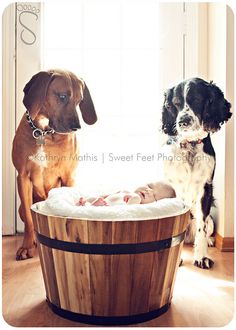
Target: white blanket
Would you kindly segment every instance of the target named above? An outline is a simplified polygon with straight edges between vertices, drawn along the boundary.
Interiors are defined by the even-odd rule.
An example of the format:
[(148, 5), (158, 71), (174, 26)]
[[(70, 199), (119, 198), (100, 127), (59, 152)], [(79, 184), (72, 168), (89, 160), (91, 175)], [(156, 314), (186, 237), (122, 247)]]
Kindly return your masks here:
[[(124, 220), (143, 220), (163, 218), (182, 214), (188, 211), (189, 207), (185, 205), (182, 201), (176, 198), (167, 198), (148, 204), (121, 205), (107, 206), (76, 206), (75, 204), (81, 196), (81, 193), (76, 188), (64, 187), (51, 189), (47, 199), (48, 200), (32, 205), (32, 210), (47, 215), (92, 220), (117, 220), (115, 221)], [(87, 198), (90, 196), (84, 196), (83, 197)]]

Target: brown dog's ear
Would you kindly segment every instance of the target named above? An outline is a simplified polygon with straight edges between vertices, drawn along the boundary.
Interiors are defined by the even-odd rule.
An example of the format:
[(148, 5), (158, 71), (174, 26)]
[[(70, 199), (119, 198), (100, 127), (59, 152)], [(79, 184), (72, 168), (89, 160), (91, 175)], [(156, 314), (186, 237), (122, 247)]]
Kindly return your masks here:
[(82, 115), (82, 117), (85, 123), (89, 125), (92, 125), (97, 121), (97, 117), (92, 99), (88, 88), (84, 82), (83, 98), (79, 105)]
[(48, 87), (51, 80), (52, 75), (53, 74), (45, 71), (41, 71), (33, 76), (30, 81), (26, 84), (23, 91), (24, 93), (23, 103), (29, 112), (32, 119), (34, 119), (42, 106), (45, 100), (47, 92)]

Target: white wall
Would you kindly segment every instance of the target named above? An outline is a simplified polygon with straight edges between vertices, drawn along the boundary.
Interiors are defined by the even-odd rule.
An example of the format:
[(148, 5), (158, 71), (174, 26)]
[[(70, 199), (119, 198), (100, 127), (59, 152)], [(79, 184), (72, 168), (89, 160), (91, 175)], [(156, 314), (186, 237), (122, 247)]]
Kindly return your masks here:
[(11, 159), (11, 147), (15, 132), (15, 54), (15, 4), (11, 4), (4, 10), (2, 18), (3, 35), (2, 46), (3, 52), (2, 81), (3, 79), (2, 90), (2, 154), (3, 160), (2, 164), (3, 168), (2, 183), (3, 196), (2, 203), (2, 226), (4, 235), (15, 234), (15, 192), (15, 171)]
[[(233, 76), (233, 14), (224, 3), (208, 3), (208, 80), (213, 80), (224, 92), (227, 99), (233, 104), (234, 98), (233, 93), (234, 89)], [(217, 217), (217, 232), (223, 237), (234, 237), (233, 227), (234, 221), (234, 210), (233, 193), (234, 189), (233, 172), (233, 119), (231, 119), (227, 125), (224, 125), (220, 131), (212, 135), (212, 139), (216, 152), (217, 161), (214, 182), (214, 193), (216, 200), (217, 209), (214, 210)]]
[[(226, 157), (225, 155), (226, 162), (225, 201), (225, 218), (224, 231), (225, 237), (230, 237), (234, 236), (234, 141), (234, 114), (232, 118), (226, 127)], [(232, 110), (234, 113), (234, 92), (235, 88), (234, 81), (234, 21), (234, 14), (232, 10), (227, 6), (226, 12), (227, 18), (227, 44), (226, 48), (227, 54), (226, 77), (226, 96), (230, 101), (232, 105)]]
[(186, 18), (185, 21), (185, 31), (186, 35), (185, 40), (186, 44), (185, 51), (185, 78), (200, 77), (207, 80), (207, 44), (208, 40), (207, 35), (207, 3), (199, 3), (186, 2), (185, 5)]
[[(41, 18), (42, 4), (37, 2), (17, 2), (16, 7), (16, 75), (15, 79), (16, 87), (16, 99), (15, 112), (16, 128), (26, 110), (22, 102), (23, 98), (23, 90), (25, 85), (36, 72), (40, 71), (41, 67)], [(17, 192), (16, 197), (16, 226), (17, 232), (22, 232), (24, 229), (24, 225), (18, 214), (18, 210), (20, 203), (19, 197)]]

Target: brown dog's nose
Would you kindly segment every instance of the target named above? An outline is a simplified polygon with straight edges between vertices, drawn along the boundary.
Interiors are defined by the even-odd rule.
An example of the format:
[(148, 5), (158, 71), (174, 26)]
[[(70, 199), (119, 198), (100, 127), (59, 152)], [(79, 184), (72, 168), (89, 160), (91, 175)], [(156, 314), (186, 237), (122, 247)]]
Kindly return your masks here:
[(79, 123), (79, 118), (73, 118), (75, 119), (71, 122), (70, 127), (70, 129), (73, 131), (75, 131), (81, 128), (80, 121)]
[(70, 127), (72, 131), (75, 131), (81, 128), (80, 124), (78, 123), (73, 123)]

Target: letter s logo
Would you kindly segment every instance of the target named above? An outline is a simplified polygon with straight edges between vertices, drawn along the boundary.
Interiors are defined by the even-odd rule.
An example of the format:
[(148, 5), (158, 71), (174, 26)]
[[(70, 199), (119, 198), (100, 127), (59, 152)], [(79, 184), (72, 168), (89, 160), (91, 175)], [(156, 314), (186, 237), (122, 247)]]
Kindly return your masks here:
[(21, 37), (22, 42), (28, 45), (32, 45), (35, 43), (37, 38), (35, 33), (31, 30), (29, 26), (25, 25), (27, 24), (24, 18), (27, 15), (32, 15), (34, 16), (36, 21), (38, 20), (38, 16), (39, 10), (34, 7), (32, 9), (30, 5), (18, 5), (17, 8), (18, 11), (20, 11), (19, 16), (19, 23), (23, 28), (20, 34), (20, 39)]

